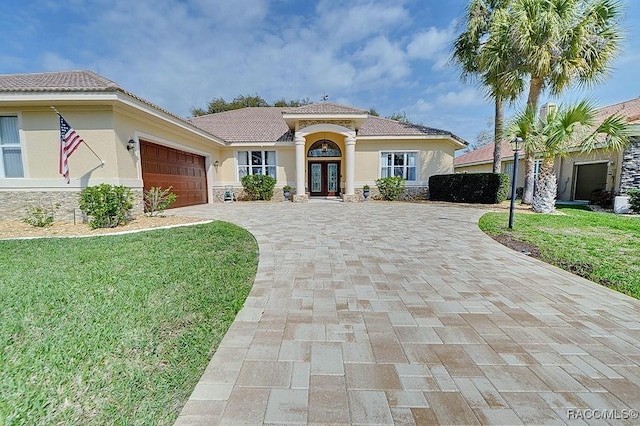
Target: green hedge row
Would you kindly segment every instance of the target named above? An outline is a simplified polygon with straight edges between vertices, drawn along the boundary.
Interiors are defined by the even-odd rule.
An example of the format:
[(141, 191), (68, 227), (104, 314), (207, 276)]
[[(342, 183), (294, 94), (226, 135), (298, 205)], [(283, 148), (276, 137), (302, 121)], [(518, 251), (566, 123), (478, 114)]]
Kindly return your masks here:
[(466, 203), (475, 203), (490, 204), (499, 203), (507, 199), (509, 191), (509, 176), (502, 173), (497, 174), (491, 173), (468, 173), (463, 174), (434, 175), (429, 178), (429, 192), (431, 200)]

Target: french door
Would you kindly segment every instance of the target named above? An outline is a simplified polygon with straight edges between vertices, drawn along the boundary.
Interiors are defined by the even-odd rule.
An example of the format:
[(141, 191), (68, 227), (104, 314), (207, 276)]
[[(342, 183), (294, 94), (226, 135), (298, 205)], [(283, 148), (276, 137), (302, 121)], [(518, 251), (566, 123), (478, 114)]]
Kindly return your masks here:
[(340, 161), (310, 161), (308, 165), (309, 177), (309, 192), (310, 196), (335, 196), (339, 195), (340, 189), (339, 185), (340, 181)]

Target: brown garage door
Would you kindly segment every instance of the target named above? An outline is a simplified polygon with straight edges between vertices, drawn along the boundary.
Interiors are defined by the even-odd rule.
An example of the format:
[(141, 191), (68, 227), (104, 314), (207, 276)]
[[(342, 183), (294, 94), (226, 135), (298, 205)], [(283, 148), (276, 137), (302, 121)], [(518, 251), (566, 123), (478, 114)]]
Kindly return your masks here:
[(207, 203), (207, 186), (205, 164), (205, 157), (147, 142), (141, 141), (141, 151), (142, 173), (145, 190), (155, 186), (165, 189), (172, 186), (172, 191), (178, 195), (177, 201), (170, 207), (177, 207)]

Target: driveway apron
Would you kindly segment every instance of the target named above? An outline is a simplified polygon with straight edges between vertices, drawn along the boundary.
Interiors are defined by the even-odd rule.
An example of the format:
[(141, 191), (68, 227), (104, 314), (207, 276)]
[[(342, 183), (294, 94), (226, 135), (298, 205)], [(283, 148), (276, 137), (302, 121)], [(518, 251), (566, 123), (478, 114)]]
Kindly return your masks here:
[(249, 230), (257, 240), (260, 252), (258, 271), (250, 294), (177, 420), (177, 425), (214, 424), (535, 424), (594, 423), (636, 424), (640, 401), (640, 302), (497, 244), (478, 229), (477, 220), (485, 212), (479, 209), (427, 204), (393, 203), (252, 203), (247, 202), (197, 206), (170, 210), (169, 214), (195, 216), (232, 222)]

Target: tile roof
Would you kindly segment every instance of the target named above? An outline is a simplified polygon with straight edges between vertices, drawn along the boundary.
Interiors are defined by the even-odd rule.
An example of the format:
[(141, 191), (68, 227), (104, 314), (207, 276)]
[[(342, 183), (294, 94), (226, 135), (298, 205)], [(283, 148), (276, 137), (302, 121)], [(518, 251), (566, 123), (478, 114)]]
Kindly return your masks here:
[(367, 120), (363, 124), (358, 132), (358, 136), (398, 136), (441, 135), (448, 136), (462, 143), (467, 144), (463, 139), (448, 131), (409, 123), (403, 123), (395, 120), (373, 116), (369, 116)]
[[(293, 140), (293, 133), (286, 123), (282, 114), (303, 108), (306, 114), (334, 114), (339, 115), (341, 111), (347, 115), (355, 112), (367, 114), (367, 111), (330, 103), (321, 104), (312, 104), (292, 109), (287, 109), (279, 107), (251, 107), (189, 118), (190, 123), (229, 142), (281, 142)], [(368, 116), (358, 131), (358, 136), (419, 136), (430, 135), (451, 137), (458, 141), (467, 144), (464, 140), (447, 131), (417, 125), (401, 123), (394, 120), (372, 116)]]
[[(493, 155), (495, 143), (490, 143), (459, 156), (454, 159), (454, 166), (458, 166), (481, 163), (493, 162)], [(505, 140), (501, 145), (501, 158), (503, 159), (513, 158), (514, 152), (509, 142)]]
[[(598, 110), (596, 117), (596, 122), (600, 122), (609, 116), (616, 113), (627, 117), (630, 123), (640, 123), (640, 97), (603, 107)], [(454, 166), (459, 166), (480, 163), (493, 162), (493, 155), (494, 143), (491, 143), (457, 157), (454, 161)], [(509, 143), (502, 142), (502, 159), (513, 157), (513, 151)]]
[(0, 92), (24, 93), (27, 92), (51, 92), (104, 91), (108, 92), (119, 91), (124, 91), (114, 82), (104, 77), (90, 71), (67, 71), (65, 72), (57, 72), (24, 74), (0, 75)]
[(289, 114), (368, 114), (367, 110), (352, 107), (328, 102), (321, 102), (317, 103), (314, 103), (293, 108), (284, 109), (282, 113)]
[(186, 121), (229, 142), (280, 142), (293, 140), (293, 134), (284, 120), (282, 116), (283, 107), (250, 107), (246, 108), (201, 116), (191, 117)]
[(191, 126), (185, 119), (126, 90), (113, 81), (107, 78), (88, 70), (75, 70), (70, 71), (22, 74), (0, 74), (0, 94), (5, 93), (23, 94), (34, 93), (111, 93), (117, 92), (125, 94), (149, 106)]
[[(189, 118), (186, 122), (204, 131), (230, 142), (284, 142), (293, 140), (293, 133), (283, 118), (283, 114), (300, 115), (367, 115), (359, 131), (358, 136), (408, 136), (431, 135), (451, 137), (459, 142), (466, 143), (464, 140), (447, 131), (419, 125), (401, 123), (397, 121), (368, 115), (366, 110), (329, 102), (321, 102), (296, 107), (254, 107)], [(81, 71), (71, 71), (27, 74), (0, 75), (0, 93), (46, 93), (79, 92), (93, 93), (100, 92), (118, 92), (126, 94), (154, 108), (182, 121), (186, 120), (124, 89), (114, 82), (91, 71), (83, 70)]]
[(598, 110), (597, 121), (601, 120), (613, 114), (618, 114), (627, 117), (630, 123), (640, 122), (640, 97), (638, 97), (633, 99), (621, 102), (611, 105), (603, 107)]

